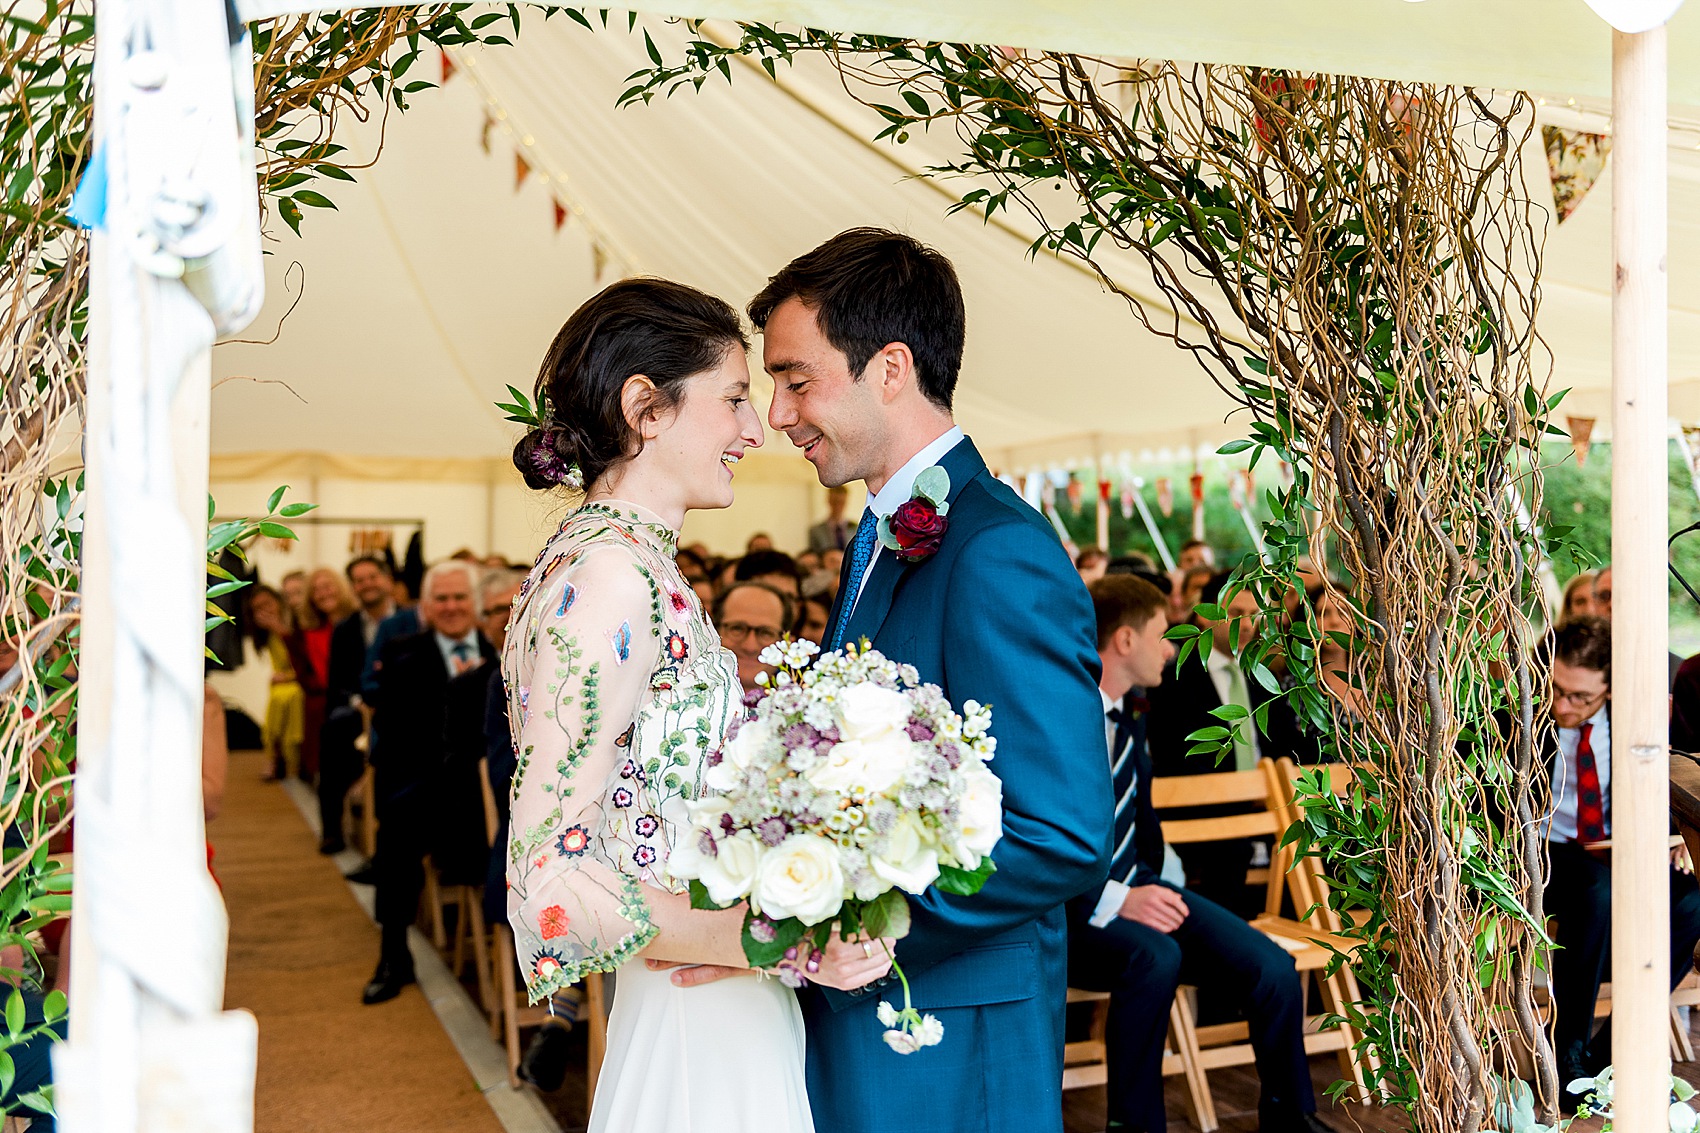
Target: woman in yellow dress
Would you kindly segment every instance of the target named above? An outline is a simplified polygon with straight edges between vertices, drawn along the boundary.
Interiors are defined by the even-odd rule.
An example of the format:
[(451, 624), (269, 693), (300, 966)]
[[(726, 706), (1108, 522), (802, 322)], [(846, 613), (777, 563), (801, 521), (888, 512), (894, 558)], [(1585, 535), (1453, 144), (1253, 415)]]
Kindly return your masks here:
[(291, 621), (281, 595), (270, 587), (261, 585), (254, 588), (249, 599), (251, 636), (256, 652), (269, 658), (272, 670), (270, 688), (262, 733), (265, 750), (270, 758), (264, 779), (282, 779), (292, 763), (298, 765), (304, 733), (304, 694), (291, 661), (286, 639), (291, 629)]

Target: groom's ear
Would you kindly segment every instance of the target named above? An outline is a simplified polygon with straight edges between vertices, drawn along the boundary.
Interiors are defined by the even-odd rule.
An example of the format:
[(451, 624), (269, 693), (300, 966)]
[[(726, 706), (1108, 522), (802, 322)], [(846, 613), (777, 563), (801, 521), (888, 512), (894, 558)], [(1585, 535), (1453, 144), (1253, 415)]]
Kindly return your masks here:
[(882, 403), (890, 404), (906, 390), (917, 387), (914, 356), (907, 344), (900, 342), (889, 343), (873, 356), (865, 373), (879, 382), (879, 391)]

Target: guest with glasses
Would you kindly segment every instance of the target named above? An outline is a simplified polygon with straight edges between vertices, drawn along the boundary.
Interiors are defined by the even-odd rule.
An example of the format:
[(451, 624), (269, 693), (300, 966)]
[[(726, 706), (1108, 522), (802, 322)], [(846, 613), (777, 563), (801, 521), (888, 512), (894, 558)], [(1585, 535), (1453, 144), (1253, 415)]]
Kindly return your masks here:
[(738, 675), (746, 691), (759, 688), (756, 679), (761, 672), (770, 674), (775, 670), (759, 660), (760, 653), (768, 646), (779, 640), (793, 623), (794, 607), (789, 595), (763, 581), (742, 581), (734, 584), (722, 593), (714, 604), (713, 613), (723, 646), (732, 651), (737, 659)]
[[(1609, 623), (1598, 617), (1580, 617), (1560, 628), (1554, 637), (1549, 704), (1554, 727), (1545, 731), (1543, 765), (1551, 780), (1552, 807), (1547, 820), (1549, 871), (1544, 900), (1545, 911), (1556, 919), (1552, 965), (1552, 998), (1556, 1017), (1553, 1034), (1561, 1085), (1598, 1073), (1610, 1059), (1610, 1020), (1593, 1036), (1594, 1009), (1609, 953), (1612, 909), (1611, 862), (1602, 845), (1612, 834), (1611, 787), (1611, 633)], [(1671, 975), (1672, 988), (1689, 972), (1700, 933), (1700, 895), (1685, 851), (1674, 850), (1669, 874)], [(1566, 1092), (1561, 1100), (1572, 1111), (1578, 1099)]]

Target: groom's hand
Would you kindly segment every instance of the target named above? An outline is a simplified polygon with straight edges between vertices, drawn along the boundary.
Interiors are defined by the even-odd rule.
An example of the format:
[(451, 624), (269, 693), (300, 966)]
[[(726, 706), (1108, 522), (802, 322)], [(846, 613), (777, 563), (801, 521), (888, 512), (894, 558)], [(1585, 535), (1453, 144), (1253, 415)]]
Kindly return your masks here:
[(680, 987), (691, 987), (711, 983), (725, 978), (750, 975), (752, 969), (717, 965), (685, 965), (680, 962), (650, 959), (646, 959), (645, 964), (652, 972), (676, 968), (671, 977), (671, 982)]

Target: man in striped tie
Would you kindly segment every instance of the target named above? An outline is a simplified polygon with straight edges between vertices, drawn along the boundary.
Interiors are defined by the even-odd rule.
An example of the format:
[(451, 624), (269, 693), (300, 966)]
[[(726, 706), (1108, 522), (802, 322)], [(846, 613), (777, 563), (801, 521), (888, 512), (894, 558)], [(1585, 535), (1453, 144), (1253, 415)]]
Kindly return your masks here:
[[(1610, 1060), (1610, 1022), (1593, 1038), (1594, 1007), (1607, 964), (1611, 931), (1611, 863), (1605, 848), (1611, 833), (1610, 624), (1600, 617), (1581, 617), (1558, 629), (1553, 642), (1550, 709), (1555, 727), (1546, 733), (1546, 770), (1551, 778), (1552, 807), (1548, 837), (1550, 872), (1544, 896), (1544, 910), (1556, 919), (1551, 991), (1556, 1014), (1553, 1037), (1561, 1087), (1579, 1078), (1595, 1076)], [(1673, 849), (1670, 876), (1671, 983), (1674, 989), (1692, 967), (1696, 942), (1700, 940), (1700, 895), (1685, 850)], [(1572, 1111), (1578, 1098), (1566, 1093), (1561, 1101)]]
[(1155, 689), (1175, 648), (1166, 640), (1165, 596), (1147, 581), (1127, 575), (1111, 575), (1091, 585), (1102, 671), (1100, 686), (1116, 804), (1112, 866), (1104, 888), (1076, 899), (1069, 907), (1069, 985), (1111, 993), (1106, 1039), (1108, 1123), (1110, 1129), (1166, 1130), (1161, 1067), (1170, 1004), (1180, 983), (1213, 986), (1245, 1007), (1260, 1080), (1260, 1128), (1266, 1133), (1307, 1133), (1328, 1128), (1318, 1121), (1303, 1043), (1303, 994), (1293, 961), (1286, 952), (1233, 913), (1196, 894), (1160, 881), (1165, 843), (1148, 794), (1152, 763), (1146, 748), (1143, 692)]

